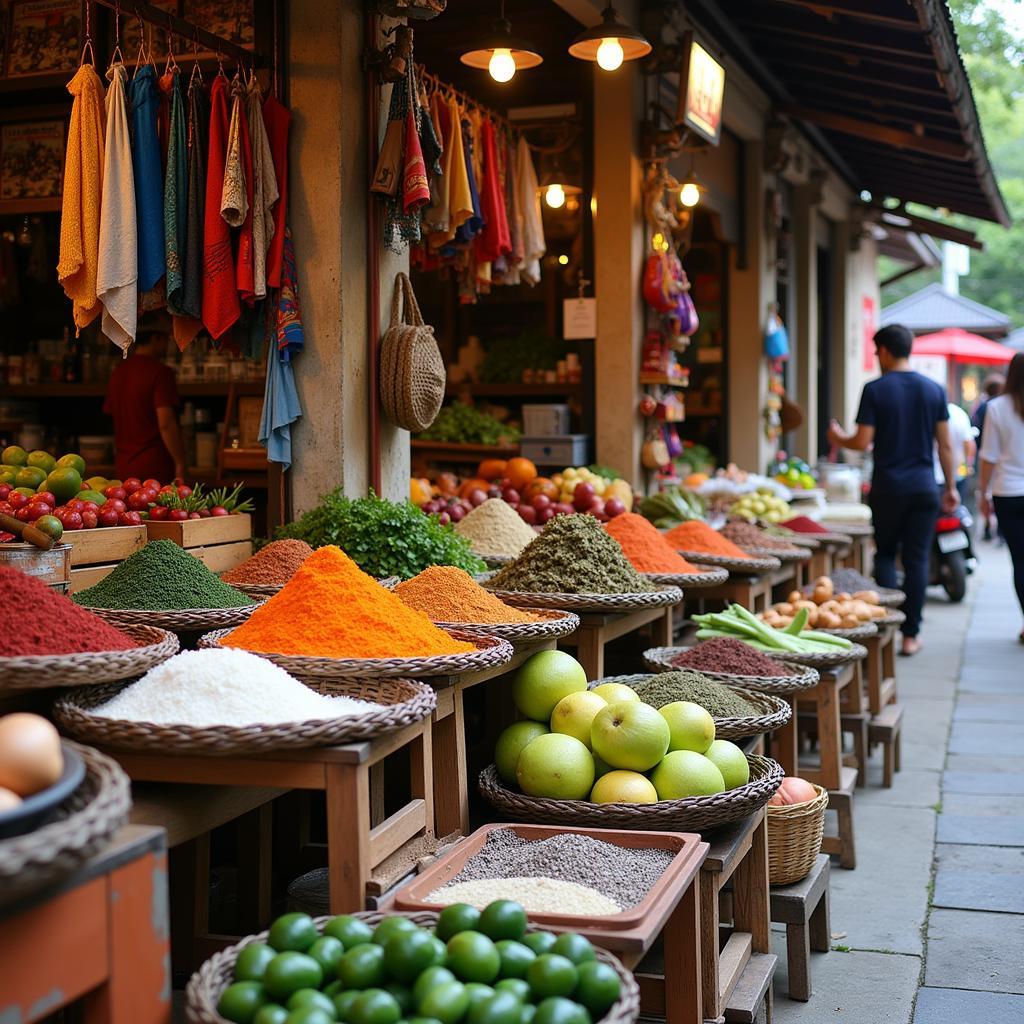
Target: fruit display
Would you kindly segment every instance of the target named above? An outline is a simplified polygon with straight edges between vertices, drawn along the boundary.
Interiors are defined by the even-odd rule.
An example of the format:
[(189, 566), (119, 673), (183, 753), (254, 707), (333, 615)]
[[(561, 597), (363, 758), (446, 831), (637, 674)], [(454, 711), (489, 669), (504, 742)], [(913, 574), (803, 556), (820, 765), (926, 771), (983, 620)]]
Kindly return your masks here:
[(480, 910), (463, 903), (449, 905), (438, 916), (434, 928), (420, 927), (412, 918), (395, 914), (372, 925), (358, 916), (342, 915), (327, 920), (321, 928), (305, 913), (288, 913), (274, 920), (264, 941), (249, 942), (236, 956), (232, 981), (219, 996), (216, 1010), (225, 1020), (240, 1024), (397, 1024), (401, 1021), (451, 1024), (597, 1024), (620, 998), (622, 985), (614, 968), (598, 959), (588, 939), (574, 933), (527, 932), (527, 915), (520, 904), (500, 899)]
[(794, 514), (788, 502), (772, 493), (769, 487), (760, 487), (752, 493), (744, 495), (728, 506), (729, 515), (751, 520), (762, 520), (769, 523), (778, 523), (788, 519)]
[(775, 480), (793, 490), (812, 490), (818, 486), (818, 482), (810, 465), (802, 459), (792, 456), (787, 457), (785, 452), (780, 451), (769, 469), (769, 475)]
[(803, 629), (850, 629), (886, 616), (889, 610), (879, 604), (879, 594), (875, 591), (837, 592), (831, 579), (827, 576), (816, 578), (809, 596), (797, 591), (791, 592), (785, 602), (778, 602), (761, 614), (760, 618), (768, 625), (776, 629), (791, 629), (796, 618), (805, 612), (801, 619)]
[(515, 674), (512, 693), (517, 709), (528, 719), (508, 726), (499, 737), (494, 754), (499, 778), (530, 796), (602, 803), (648, 803), (716, 794), (748, 783), (749, 767), (744, 753), (731, 742), (716, 739), (714, 719), (701, 705), (687, 701), (673, 701), (658, 709), (644, 702), (634, 689), (622, 683), (606, 683), (589, 690), (583, 669), (571, 656), (557, 650), (535, 653)]

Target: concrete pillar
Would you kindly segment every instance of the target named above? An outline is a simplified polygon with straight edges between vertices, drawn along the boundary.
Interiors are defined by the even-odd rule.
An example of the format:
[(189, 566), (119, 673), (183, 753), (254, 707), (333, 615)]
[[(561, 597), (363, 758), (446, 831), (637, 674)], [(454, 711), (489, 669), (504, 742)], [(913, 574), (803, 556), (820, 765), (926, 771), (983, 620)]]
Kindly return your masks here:
[(795, 290), (795, 371), (796, 391), (795, 400), (803, 411), (804, 421), (796, 433), (796, 453), (813, 464), (817, 457), (818, 316), (817, 275), (816, 211), (821, 192), (820, 185), (800, 185), (793, 190), (793, 209), (792, 213)]

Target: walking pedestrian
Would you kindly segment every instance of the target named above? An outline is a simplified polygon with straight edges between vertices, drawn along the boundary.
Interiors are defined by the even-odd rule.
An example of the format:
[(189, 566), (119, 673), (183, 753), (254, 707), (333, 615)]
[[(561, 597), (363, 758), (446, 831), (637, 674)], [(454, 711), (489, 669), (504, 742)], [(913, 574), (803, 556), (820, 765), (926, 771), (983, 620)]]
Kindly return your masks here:
[[(979, 448), (982, 440), (987, 409), (990, 401), (1002, 393), (1005, 385), (1005, 377), (997, 372), (988, 376), (983, 383), (983, 397), (975, 409), (971, 417), (971, 422), (975, 429)], [(983, 540), (988, 541), (993, 540), (992, 529), (992, 521), (994, 517), (990, 514), (983, 516)]]
[[(1024, 353), (1018, 351), (1010, 363), (1003, 394), (990, 400), (987, 405), (980, 455), (980, 486), (979, 508), (986, 517), (994, 513), (1011, 555), (1016, 593), (1024, 614)], [(1024, 629), (1019, 638), (1024, 644)]]
[[(905, 595), (902, 654), (909, 657), (922, 649), (919, 634), (928, 575), (930, 550), (938, 508), (951, 513), (959, 505), (946, 395), (940, 386), (909, 368), (913, 336), (907, 327), (893, 324), (881, 329), (873, 336), (882, 376), (864, 386), (854, 432), (846, 432), (834, 419), (827, 434), (832, 445), (862, 451), (873, 445), (874, 470), (869, 501), (876, 540), (875, 578), (883, 587), (896, 587), (896, 557), (903, 562)], [(933, 475), (933, 445), (937, 443), (943, 481), (941, 495), (937, 492)]]

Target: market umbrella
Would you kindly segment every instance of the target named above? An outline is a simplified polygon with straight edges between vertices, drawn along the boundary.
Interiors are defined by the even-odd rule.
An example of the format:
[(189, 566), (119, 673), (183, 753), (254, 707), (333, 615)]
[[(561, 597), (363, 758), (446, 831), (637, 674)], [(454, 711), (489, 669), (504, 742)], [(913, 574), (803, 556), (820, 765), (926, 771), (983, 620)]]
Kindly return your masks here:
[(948, 358), (953, 364), (982, 365), (1003, 365), (1010, 362), (1014, 354), (1013, 350), (1004, 345), (958, 328), (948, 328), (935, 333), (920, 336), (914, 339), (912, 355), (917, 356), (940, 356)]

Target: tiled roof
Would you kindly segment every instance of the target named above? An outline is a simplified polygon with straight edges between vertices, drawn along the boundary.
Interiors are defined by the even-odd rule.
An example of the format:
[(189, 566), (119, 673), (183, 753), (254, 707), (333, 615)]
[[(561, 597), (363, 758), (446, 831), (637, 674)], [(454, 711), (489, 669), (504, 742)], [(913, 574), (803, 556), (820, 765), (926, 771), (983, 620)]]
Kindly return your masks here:
[(884, 308), (881, 313), (881, 324), (901, 323), (916, 333), (934, 332), (950, 326), (1001, 337), (1010, 331), (1011, 321), (1009, 317), (994, 309), (960, 295), (949, 294), (940, 283), (936, 282)]

